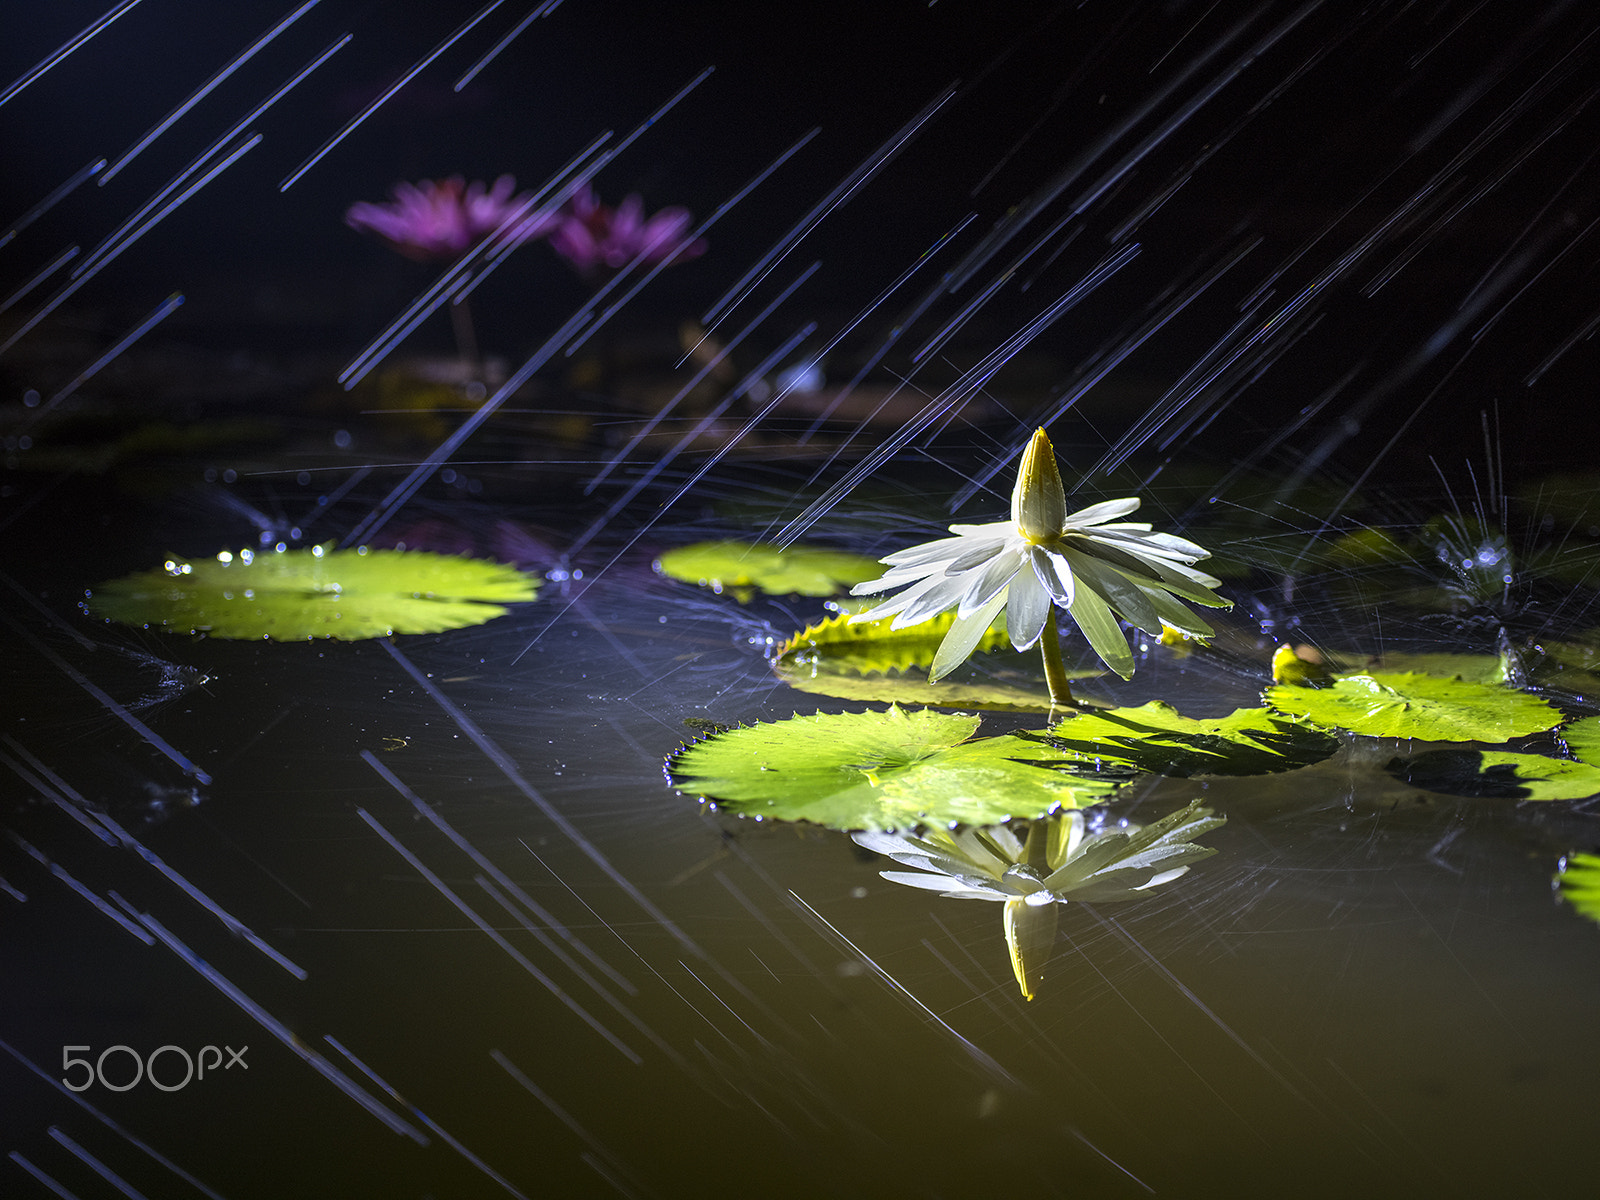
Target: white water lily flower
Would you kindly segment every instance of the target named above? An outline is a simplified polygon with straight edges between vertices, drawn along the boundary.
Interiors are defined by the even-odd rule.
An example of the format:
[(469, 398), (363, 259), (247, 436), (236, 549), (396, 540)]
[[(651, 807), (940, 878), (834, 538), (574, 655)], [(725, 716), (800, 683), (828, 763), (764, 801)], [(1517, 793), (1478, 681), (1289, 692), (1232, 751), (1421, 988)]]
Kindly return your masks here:
[[(939, 647), (928, 676), (936, 682), (966, 659), (1003, 608), (1012, 645), (1021, 652), (1039, 642), (1052, 615), (1052, 603), (1065, 607), (1105, 664), (1125, 678), (1133, 673), (1133, 657), (1117, 616), (1158, 638), (1166, 625), (1192, 636), (1209, 637), (1214, 631), (1182, 601), (1213, 607), (1232, 606), (1212, 591), (1221, 581), (1193, 568), (1210, 553), (1187, 539), (1152, 531), (1149, 523), (1115, 521), (1140, 507), (1138, 497), (1106, 501), (1069, 514), (1054, 451), (1041, 427), (1024, 452), (1012, 498), (1011, 520), (979, 525), (950, 525), (955, 536), (908, 548), (880, 560), (891, 568), (879, 579), (855, 585), (852, 595), (874, 594), (905, 586), (906, 590), (882, 604), (852, 617), (852, 623), (894, 617), (893, 630), (916, 624), (954, 607), (958, 616)], [(1044, 648), (1049, 673), (1052, 646)]]
[(860, 845), (919, 871), (881, 871), (883, 878), (956, 898), (1004, 901), (1003, 928), (1015, 977), (1025, 999), (1032, 1000), (1040, 968), (1051, 957), (1061, 902), (1125, 900), (1183, 875), (1193, 863), (1217, 852), (1191, 840), (1227, 821), (1194, 802), (1187, 807), (1143, 829), (1135, 825), (1086, 835), (1083, 813), (1076, 810), (1031, 822), (1025, 842), (1006, 826), (960, 830), (933, 829), (924, 835), (860, 832), (850, 835)]

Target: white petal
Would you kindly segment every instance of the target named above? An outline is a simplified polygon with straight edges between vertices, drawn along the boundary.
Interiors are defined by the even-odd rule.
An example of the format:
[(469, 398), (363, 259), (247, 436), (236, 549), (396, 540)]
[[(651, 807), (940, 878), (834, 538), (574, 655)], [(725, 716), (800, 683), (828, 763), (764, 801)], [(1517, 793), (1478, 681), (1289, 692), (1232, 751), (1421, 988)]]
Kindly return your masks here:
[(1133, 674), (1133, 657), (1124, 635), (1105, 600), (1089, 586), (1080, 586), (1069, 611), (1095, 651), (1110, 668), (1126, 679)]
[(1063, 525), (1067, 528), (1099, 524), (1135, 511), (1141, 504), (1140, 498), (1131, 497), (1097, 503), (1067, 516)]
[(1140, 539), (1146, 543), (1158, 548), (1163, 552), (1187, 559), (1191, 562), (1210, 557), (1210, 552), (1192, 541), (1168, 533), (1149, 533)]
[(896, 597), (884, 603), (867, 610), (851, 615), (847, 623), (854, 625), (880, 620), (897, 613), (902, 606), (903, 597)]
[(994, 879), (998, 879), (1014, 864), (1015, 859), (998, 853), (994, 844), (987, 840), (979, 829), (967, 828), (950, 834), (951, 843), (956, 852), (970, 864)]
[(1055, 567), (1058, 556), (1038, 546), (1029, 546), (1026, 553), (1030, 567), (1041, 585), (1047, 590), (1053, 602), (1063, 604), (1070, 603), (1071, 593), (1070, 588), (1064, 588)]
[(851, 595), (869, 595), (892, 589), (900, 585), (885, 576), (876, 580), (866, 581), (851, 586)]
[(995, 558), (973, 581), (961, 604), (961, 614), (965, 615), (989, 604), (996, 594), (1004, 590), (1021, 568), (1023, 555), (1016, 547), (1008, 547), (1007, 552)]
[[(906, 608), (932, 589), (948, 582), (942, 574), (936, 574), (926, 578), (865, 613), (854, 614), (851, 619), (851, 624), (860, 623), (869, 620), (878, 620), (889, 616), (903, 613)], [(893, 628), (901, 628), (905, 622), (897, 621)]]
[(1122, 617), (1153, 636), (1160, 636), (1161, 622), (1156, 610), (1145, 593), (1133, 580), (1115, 567), (1097, 561), (1090, 556), (1066, 549), (1064, 553), (1085, 588), (1091, 588), (1105, 598)]
[(1006, 548), (1007, 539), (982, 537), (976, 537), (965, 540), (971, 543), (968, 549), (950, 561), (945, 569), (947, 574), (956, 574), (973, 569), (987, 562)]
[(957, 536), (914, 545), (884, 557), (879, 561), (897, 567), (910, 567), (937, 561), (947, 561), (959, 553), (969, 544), (963, 537)]
[(1051, 603), (1051, 597), (1032, 570), (1020, 570), (1007, 589), (1007, 603), (1006, 607), (1008, 632), (1013, 645), (1019, 651), (1031, 648), (1038, 640), (1043, 630)]
[(1162, 885), (1175, 879), (1186, 873), (1190, 868), (1186, 866), (1176, 868), (1154, 875), (1148, 882), (1133, 890), (1144, 890)]
[(1094, 540), (1113, 542), (1137, 553), (1191, 563), (1210, 556), (1209, 552), (1192, 542), (1169, 534), (1150, 532), (1149, 525), (1133, 526), (1116, 526), (1106, 525), (1083, 532)]
[(978, 642), (1007, 602), (1008, 590), (1002, 589), (986, 604), (969, 614), (959, 615), (941, 643), (929, 671), (929, 682), (937, 682), (970, 656)]
[(917, 594), (901, 613), (894, 625), (896, 629), (920, 623), (960, 604), (963, 594), (971, 582), (967, 577), (939, 575), (930, 578), (927, 586), (917, 585)]
[(1075, 597), (1075, 580), (1070, 564), (1062, 554), (1052, 553), (1049, 557), (1053, 569), (1060, 584), (1060, 591), (1055, 594), (1057, 602), (1069, 608)]
[(1153, 586), (1143, 589), (1162, 622), (1192, 636), (1211, 637), (1216, 632), (1211, 626), (1171, 594), (1159, 587)]
[(1210, 590), (1221, 585), (1221, 581), (1209, 575), (1178, 563), (1155, 561), (1150, 564), (1160, 578), (1161, 585), (1182, 598), (1211, 607), (1232, 607), (1231, 602), (1216, 595)]
[[(963, 881), (942, 875), (932, 875), (915, 872), (885, 871), (880, 873), (881, 877), (899, 883), (942, 893), (948, 893), (954, 890), (966, 890)], [(992, 898), (1003, 899), (1005, 894), (996, 892)], [(990, 894), (986, 889), (982, 894), (987, 898)]]
[(910, 836), (879, 831), (857, 831), (850, 834), (851, 840), (863, 847), (876, 853), (888, 856), (897, 856), (903, 853), (923, 854), (933, 849), (929, 844)]
[(948, 529), (964, 538), (992, 537), (1006, 539), (1016, 535), (1015, 527), (1008, 520), (977, 525), (951, 525)]

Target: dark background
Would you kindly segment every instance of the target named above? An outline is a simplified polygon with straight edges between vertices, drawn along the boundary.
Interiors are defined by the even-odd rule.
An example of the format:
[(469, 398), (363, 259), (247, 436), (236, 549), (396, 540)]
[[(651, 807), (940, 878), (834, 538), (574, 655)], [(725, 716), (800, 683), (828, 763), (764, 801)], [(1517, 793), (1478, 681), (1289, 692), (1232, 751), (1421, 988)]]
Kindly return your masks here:
[[(680, 203), (703, 217), (814, 125), (821, 133), (714, 229), (705, 258), (669, 272), (631, 304), (619, 327), (654, 335), (707, 308), (794, 222), (946, 86), (957, 94), (898, 156), (818, 227), (743, 307), (746, 317), (815, 258), (823, 267), (751, 342), (767, 349), (810, 318), (827, 339), (968, 212), (976, 217), (936, 266), (867, 319), (833, 356), (841, 368), (864, 358), (986, 231), (1074, 168), (1073, 181), (959, 287), (912, 322), (886, 367), (909, 369), (903, 349), (922, 343), (1051, 224), (1062, 230), (987, 303), (920, 379), (931, 392), (1003, 341), (1116, 247), (1138, 243), (1138, 258), (1023, 352), (997, 386), (1021, 421), (1036, 418), (1179, 281), (1248, 246), (1238, 263), (1130, 356), (1082, 401), (1093, 438), (1113, 443), (1191, 369), (1208, 379), (1148, 444), (1158, 461), (1180, 451), (1243, 458), (1275, 439), (1264, 468), (1354, 481), (1375, 463), (1394, 481), (1494, 455), (1514, 481), (1587, 466), (1593, 348), (1596, 112), (1592, 14), (1581, 4), (1144, 4), (665, 5), (568, 2), (535, 23), (459, 94), (450, 84), (530, 7), (503, 4), (284, 194), (277, 184), (367, 102), (479, 8), (466, 3), (347, 3), (325, 0), (103, 187), (87, 183), (0, 251), (0, 291), (8, 294), (69, 243), (90, 247), (259, 97), (346, 30), (355, 40), (255, 125), (265, 138), (0, 359), (5, 399), (67, 379), (175, 289), (188, 302), (143, 341), (260, 358), (317, 352), (333, 365), (356, 353), (434, 275), (342, 224), (351, 201), (383, 199), (398, 179), (509, 174), (534, 187), (601, 130), (625, 132), (707, 65), (716, 73), (596, 178), (602, 199), (640, 191), (650, 209)], [(287, 8), (286, 4), (148, 0), (0, 109), (6, 167), (0, 213), (19, 215), (96, 154), (115, 157)], [(484, 344), (520, 362), (588, 293), (587, 286), (540, 248), (521, 252), (474, 298)], [(10, 5), (0, 77), (16, 77), (105, 9), (96, 2)], [(420, 330), (409, 348), (448, 350), (449, 329), (441, 319)], [(0, 319), (14, 321), (51, 292), (45, 284)]]

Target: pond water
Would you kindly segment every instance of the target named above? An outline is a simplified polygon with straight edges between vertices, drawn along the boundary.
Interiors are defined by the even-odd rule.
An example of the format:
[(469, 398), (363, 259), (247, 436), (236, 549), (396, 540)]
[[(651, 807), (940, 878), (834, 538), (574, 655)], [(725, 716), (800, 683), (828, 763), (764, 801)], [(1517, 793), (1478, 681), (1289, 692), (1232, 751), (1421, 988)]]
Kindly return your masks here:
[[(661, 762), (701, 717), (728, 724), (854, 706), (794, 692), (767, 669), (767, 642), (818, 601), (738, 602), (654, 576), (642, 544), (586, 586), (548, 584), (540, 599), (480, 628), (390, 642), (266, 644), (190, 640), (77, 621), (65, 601), (84, 566), (32, 560), (26, 579), (56, 620), (14, 606), (10, 694), (27, 697), (5, 742), (8, 768), (38, 785), (27, 808), (7, 813), (6, 897), (5, 1114), (11, 1149), (82, 1185), (91, 1169), (66, 1158), (67, 1138), (147, 1195), (975, 1195), (1006, 1185), (1097, 1194), (1345, 1194), (1382, 1176), (1394, 1193), (1525, 1192), (1554, 1186), (1584, 1159), (1589, 1082), (1577, 1064), (1595, 1050), (1596, 931), (1551, 895), (1558, 856), (1593, 837), (1581, 807), (1420, 793), (1378, 769), (1406, 744), (1355, 738), (1331, 760), (1284, 776), (1143, 782), (1118, 801), (1118, 814), (1157, 815), (1198, 797), (1230, 818), (1207, 839), (1220, 853), (1146, 901), (1068, 906), (1036, 1000), (1024, 1001), (1011, 978), (996, 905), (956, 903), (888, 883), (843, 833), (713, 814), (665, 785)], [(1136, 704), (1157, 695), (1198, 716), (1250, 703), (1267, 672), (1155, 649), (1129, 684), (1080, 683), (1084, 696)], [(247, 1046), (244, 1062), (170, 1091), (138, 1083), (129, 1052)], [(88, 1046), (106, 1078), (74, 1099), (61, 1088), (63, 1047)], [(169, 1087), (184, 1079), (184, 1059), (169, 1050), (152, 1069)], [(82, 809), (105, 812), (129, 842), (109, 845)], [(463, 529), (508, 517), (457, 506)]]
[[(1095, 820), (1148, 822), (1198, 800), (1228, 818), (1192, 871), (1132, 902), (1066, 905), (1032, 1001), (1018, 993), (996, 904), (960, 903), (881, 879), (891, 864), (832, 829), (731, 816), (669, 786), (663, 760), (704, 728), (879, 706), (796, 690), (772, 671), (771, 648), (825, 613), (820, 598), (718, 595), (655, 572), (662, 550), (707, 538), (791, 535), (875, 557), (1005, 509), (1015, 454), (1045, 423), (1081, 502), (1140, 493), (1153, 519), (1212, 548), (1234, 607), (1211, 651), (1140, 646), (1136, 675), (1073, 685), (1091, 703), (1166, 701), (1191, 718), (1258, 704), (1280, 642), (1367, 654), (1578, 655), (1529, 685), (1573, 717), (1591, 715), (1599, 504), (1591, 470), (1595, 86), (1589, 22), (1567, 5), (1201, 5), (813, 6), (757, 22), (733, 5), (241, 2), (149, 0), (52, 62), (107, 5), (33, 4), (0, 57), (0, 133), (15, 150), (0, 202), (0, 614), (0, 1195), (279, 1197), (787, 1197), (1540, 1195), (1579, 1189), (1593, 1152), (1598, 931), (1551, 888), (1563, 854), (1596, 850), (1595, 802), (1425, 790), (1384, 770), (1427, 743), (1344, 735), (1331, 758), (1276, 776), (1134, 779)], [(545, 577), (539, 597), (478, 628), (358, 642), (238, 643), (112, 625), (84, 614), (84, 591), (133, 570), (278, 541), (416, 545), (510, 560)], [(398, 181), (509, 173), (569, 207), (575, 188), (718, 216), (704, 254), (665, 269), (613, 316), (631, 276), (534, 240), (474, 284), (475, 333), (434, 313), (341, 387), (448, 264), (417, 265), (341, 219)], [(140, 208), (216, 139), (221, 168), (133, 241)], [(983, 733), (1039, 727), (1039, 715), (992, 712)], [(158, 129), (222, 64), (255, 53)], [(1512, 748), (1560, 754), (1548, 732)]]

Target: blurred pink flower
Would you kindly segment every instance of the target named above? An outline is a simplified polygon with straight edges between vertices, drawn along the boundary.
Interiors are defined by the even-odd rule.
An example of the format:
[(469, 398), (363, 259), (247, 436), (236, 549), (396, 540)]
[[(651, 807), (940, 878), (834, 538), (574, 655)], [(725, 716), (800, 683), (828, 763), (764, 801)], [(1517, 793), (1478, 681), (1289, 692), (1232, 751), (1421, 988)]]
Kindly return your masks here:
[[(424, 180), (417, 184), (399, 183), (393, 188), (394, 200), (390, 204), (355, 203), (346, 211), (345, 223), (358, 230), (371, 230), (387, 240), (399, 252), (418, 261), (455, 259), (488, 236), (511, 215), (528, 204), (532, 197), (528, 192), (514, 197), (515, 179), (510, 175), (501, 175), (489, 189), (479, 180), (467, 185), (459, 175), (440, 181)], [(519, 234), (524, 238), (540, 236), (558, 219), (549, 215), (525, 223)]]
[(667, 261), (686, 261), (706, 252), (705, 239), (688, 239), (691, 214), (683, 207), (668, 207), (644, 220), (642, 199), (636, 194), (629, 195), (616, 209), (600, 204), (587, 184), (563, 206), (547, 236), (552, 247), (586, 275), (598, 268), (616, 271), (636, 259), (647, 265)]

